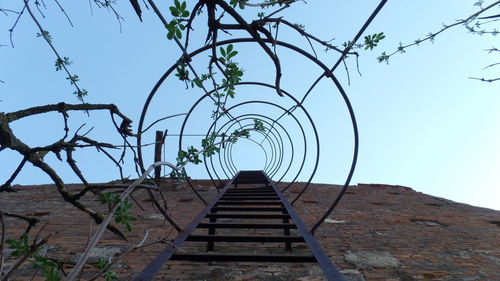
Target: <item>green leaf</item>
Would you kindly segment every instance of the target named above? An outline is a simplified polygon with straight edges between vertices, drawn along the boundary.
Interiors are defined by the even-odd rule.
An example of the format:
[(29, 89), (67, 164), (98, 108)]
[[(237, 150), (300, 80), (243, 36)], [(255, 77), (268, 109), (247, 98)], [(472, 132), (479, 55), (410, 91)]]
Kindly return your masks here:
[(173, 32), (169, 32), (167, 35), (167, 38), (170, 40), (172, 40), (174, 36), (174, 33)]
[(220, 47), (220, 52), (223, 57), (226, 57), (226, 52), (224, 48), (222, 47)]
[(62, 278), (59, 273), (57, 267), (44, 267), (46, 268), (42, 269), (43, 274), (46, 278), (46, 281), (60, 281)]
[(172, 7), (169, 7), (170, 11), (172, 15), (172, 16), (177, 17), (181, 16), (180, 15), (180, 13), (178, 9), (174, 7), (170, 6)]
[(10, 248), (14, 250), (11, 255), (15, 257), (21, 256), (29, 252), (30, 248), (31, 248), (29, 244), (29, 236), (25, 233), (20, 240), (11, 239), (7, 239), (5, 242), (10, 246)]
[(229, 59), (237, 55), (239, 53), (236, 51), (232, 51), (234, 52), (229, 53), (227, 57), (229, 58), (227, 59)]
[(130, 223), (126, 222), (125, 223), (126, 228), (128, 231), (132, 231), (132, 227)]

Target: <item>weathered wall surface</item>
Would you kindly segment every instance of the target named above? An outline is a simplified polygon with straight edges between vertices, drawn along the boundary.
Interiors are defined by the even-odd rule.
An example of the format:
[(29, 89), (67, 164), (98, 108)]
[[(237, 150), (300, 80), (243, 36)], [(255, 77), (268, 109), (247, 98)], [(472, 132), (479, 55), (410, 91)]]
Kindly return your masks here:
[[(370, 185), (361, 184), (351, 188), (332, 215), (317, 232), (315, 236), (347, 280), (402, 280), (500, 280), (500, 212), (457, 203), (423, 194), (402, 186)], [(34, 216), (42, 219), (37, 228), (48, 222), (41, 235), (51, 234), (47, 255), (60, 261), (63, 268), (68, 270), (84, 247), (91, 230), (96, 228), (85, 215), (62, 201), (52, 185), (16, 187), (20, 192), (0, 194), (0, 210)], [(197, 263), (172, 261), (168, 263), (156, 278), (160, 280), (322, 280), (320, 269), (313, 264), (218, 263)], [(140, 191), (133, 196), (144, 208), (134, 207), (135, 215), (142, 219), (136, 222), (127, 243), (107, 232), (95, 253), (95, 258), (112, 256), (141, 241), (148, 229), (147, 243), (162, 238), (172, 239), (176, 233), (154, 210), (145, 192)], [(325, 208), (340, 190), (338, 186), (314, 184), (296, 204), (296, 209), (310, 227), (320, 216)], [(181, 226), (185, 226), (203, 208), (198, 199), (184, 186), (177, 190), (169, 189), (167, 200), (169, 212)], [(129, 280), (144, 268), (165, 245), (155, 244), (130, 253), (117, 262), (114, 268), (121, 280)], [(25, 229), (25, 225), (11, 218), (5, 218), (7, 238), (18, 238)], [(205, 181), (198, 181), (195, 185), (207, 200), (216, 193)], [(27, 264), (13, 280), (28, 280), (33, 272), (32, 267)], [(95, 209), (105, 211), (101, 204), (88, 197), (85, 201)], [(285, 194), (290, 198), (297, 194), (302, 184), (296, 184)], [(88, 266), (83, 279), (88, 279), (92, 274), (92, 266)], [(304, 249), (298, 245), (294, 251), (300, 252)], [(251, 247), (268, 247), (263, 244)], [(228, 247), (220, 243), (216, 247)], [(44, 280), (36, 276), (34, 280)]]

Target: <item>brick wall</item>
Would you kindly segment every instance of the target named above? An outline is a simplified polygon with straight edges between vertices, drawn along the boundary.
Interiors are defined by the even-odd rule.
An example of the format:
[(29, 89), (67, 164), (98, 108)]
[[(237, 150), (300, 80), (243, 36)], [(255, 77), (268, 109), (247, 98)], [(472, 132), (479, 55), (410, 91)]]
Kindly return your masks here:
[[(500, 280), (500, 212), (458, 203), (416, 192), (407, 187), (382, 185), (360, 184), (349, 190), (335, 211), (314, 235), (347, 280)], [(97, 228), (86, 215), (65, 203), (52, 185), (17, 186), (18, 193), (0, 193), (0, 210), (38, 217), (41, 221), (34, 232), (47, 222), (42, 235), (51, 234), (47, 249), (47, 256), (58, 260), (67, 272), (85, 246), (90, 232)], [(168, 263), (158, 275), (157, 280), (322, 280), (322, 271), (315, 264), (211, 263), (198, 263), (174, 261)], [(134, 206), (134, 215), (142, 219), (134, 223), (134, 230), (127, 234), (128, 238), (126, 242), (109, 233), (105, 234), (90, 262), (95, 262), (98, 257), (108, 257), (123, 251), (142, 240), (147, 229), (148, 233), (146, 243), (163, 238), (172, 239), (177, 234), (155, 211), (145, 191), (138, 191), (133, 196), (141, 207)], [(314, 184), (296, 204), (296, 209), (308, 226), (312, 226), (340, 190), (339, 186), (319, 184)], [(184, 228), (203, 207), (200, 202), (185, 185), (177, 189), (168, 189), (166, 199), (169, 212), (180, 226)], [(156, 244), (129, 253), (114, 265), (114, 269), (122, 280), (129, 280), (144, 268), (161, 250), (165, 245)], [(6, 238), (18, 238), (27, 226), (18, 220), (6, 218)], [(217, 192), (205, 181), (195, 181), (195, 186), (207, 200)], [(33, 273), (32, 267), (27, 263), (12, 280), (29, 280)], [(106, 208), (89, 196), (84, 198), (84, 203), (104, 213)], [(285, 193), (289, 199), (298, 193), (303, 184), (298, 183)], [(81, 280), (88, 280), (95, 271), (90, 264)], [(305, 250), (299, 246), (293, 250), (298, 253)], [(78, 185), (70, 185), (69, 189), (79, 189)], [(229, 246), (219, 243), (216, 247), (223, 248)], [(36, 274), (34, 280), (44, 280)], [(257, 247), (270, 247), (265, 244)], [(7, 265), (13, 261), (8, 258)]]

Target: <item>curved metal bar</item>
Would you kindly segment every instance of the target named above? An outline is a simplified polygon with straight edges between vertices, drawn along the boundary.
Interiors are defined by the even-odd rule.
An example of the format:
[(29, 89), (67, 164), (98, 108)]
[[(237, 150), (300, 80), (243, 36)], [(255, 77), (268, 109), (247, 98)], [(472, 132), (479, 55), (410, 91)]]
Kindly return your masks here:
[[(170, 75), (179, 65), (179, 62), (176, 62), (162, 75), (151, 91), (146, 99), (140, 118), (138, 126), (137, 135), (138, 151), (138, 163), (143, 173), (145, 170), (142, 158), (142, 151), (141, 147), (142, 139), (142, 135), (138, 133), (142, 131), (147, 111), (150, 105), (153, 98), (160, 87), (163, 83)], [(280, 41), (272, 41), (268, 39), (262, 39), (262, 41), (271, 44), (275, 44), (289, 49), (295, 51), (300, 54), (306, 57), (316, 63), (321, 65), (319, 66), (324, 69), (329, 70), (328, 67), (324, 66), (321, 62), (312, 55), (301, 49), (293, 45)], [(256, 40), (252, 38), (236, 38), (217, 42), (216, 47), (234, 43), (249, 43), (256, 42)], [(192, 52), (187, 55), (192, 58), (199, 54), (212, 48), (212, 45), (207, 45)]]
[(353, 109), (349, 99), (348, 98), (346, 93), (340, 83), (334, 75), (332, 75), (331, 78), (341, 93), (348, 108), (351, 117), (351, 121), (353, 126), (354, 136), (354, 150), (352, 164), (347, 178), (341, 191), (335, 200), (328, 209), (319, 220), (315, 223), (311, 229), (311, 233), (314, 234), (315, 230), (319, 227), (335, 208), (338, 204), (349, 186), (350, 181), (353, 175), (357, 161), (358, 154), (359, 148), (359, 136), (358, 132), (357, 123)]
[[(294, 118), (299, 126), (302, 133), (305, 147), (304, 150), (305, 151), (300, 168), (296, 175), (292, 180), (282, 191), (283, 192), (287, 190), (296, 180), (300, 174), (304, 166), (306, 160), (307, 152), (307, 140), (305, 132), (301, 124), (292, 112), (289, 112), (286, 108), (279, 106), (283, 111), (285, 115), (288, 114)], [(306, 109), (302, 106), (300, 106), (308, 118), (312, 126), (315, 133), (316, 141), (317, 145), (319, 144), (319, 138), (313, 121)], [(259, 82), (241, 82), (240, 85), (257, 85), (267, 87), (273, 89), (276, 87), (270, 84)], [(295, 99), (292, 95), (282, 89), (282, 93), (288, 96), (297, 104), (299, 104), (297, 99)], [(319, 146), (317, 146), (317, 156), (316, 166), (318, 165), (319, 151)], [(312, 177), (311, 177), (308, 184), (306, 186), (311, 182)], [(277, 119), (279, 120), (281, 118), (281, 117)]]
[[(205, 155), (203, 156), (204, 160), (205, 170), (207, 171), (209, 170), (208, 163), (208, 162)], [(209, 173), (208, 173), (211, 180), (214, 185), (215, 185), (215, 180), (211, 174)], [(222, 183), (222, 181), (218, 174), (216, 172), (215, 176), (216, 176), (219, 183)], [(211, 156), (210, 159), (210, 164), (213, 168), (213, 161)], [(220, 145), (219, 148), (220, 150), (220, 147), (223, 145)], [(219, 191), (219, 188), (216, 189)]]
[[(226, 157), (230, 165), (237, 171), (239, 170), (234, 163), (234, 159), (232, 155), (233, 148), (235, 143), (230, 143), (226, 149), (227, 153), (227, 157)], [(248, 140), (258, 145), (262, 150), (265, 156), (265, 160), (264, 165), (266, 165), (267, 159), (267, 153), (263, 146), (261, 145), (256, 141), (251, 138), (245, 139)], [(243, 128), (250, 126), (252, 126), (252, 124), (249, 124), (242, 127)], [(260, 132), (256, 132), (258, 133), (264, 135)], [(243, 119), (240, 119), (240, 121), (243, 121)]]
[[(238, 121), (252, 120), (256, 118), (247, 117), (248, 116), (252, 116), (263, 117), (270, 119), (269, 117), (263, 115), (257, 114), (244, 114), (246, 115), (242, 115), (236, 116), (234, 120), (231, 120), (222, 125), (217, 132), (218, 135), (222, 129), (227, 127), (226, 131), (223, 133), (226, 133), (230, 131), (232, 126), (236, 124), (236, 123), (235, 120), (239, 120)], [(229, 144), (224, 153), (227, 151), (231, 152), (232, 150), (232, 143), (229, 143)], [(233, 167), (237, 170), (232, 160), (232, 155), (231, 157), (230, 155), (229, 160)], [(253, 126), (253, 124), (249, 124), (242, 127), (241, 128), (247, 127), (249, 126)], [(227, 110), (229, 111), (235, 108), (239, 106), (235, 106)], [(269, 124), (269, 122), (268, 122), (264, 120), (261, 120), (267, 124)], [(225, 153), (224, 158), (226, 163), (227, 163), (226, 159), (226, 155)], [(221, 162), (221, 168), (224, 169)], [(208, 131), (212, 130), (211, 126)], [(245, 118), (241, 119), (243, 118), (241, 117), (246, 117), (248, 118)], [(228, 126), (226, 126), (230, 123), (232, 123)], [(225, 166), (231, 166), (229, 165), (225, 164), (227, 165)], [(267, 158), (267, 154), (266, 153), (266, 158)], [(219, 157), (220, 159), (220, 155), (219, 153)]]
[(221, 165), (221, 169), (225, 170), (226, 169), (230, 170), (233, 174), (237, 173), (237, 168), (232, 160), (232, 149), (233, 143), (229, 143), (224, 152), (223, 158), (224, 160), (224, 166), (223, 166), (221, 161), (219, 161)]
[[(192, 106), (186, 115), (186, 116), (182, 125), (180, 134), (179, 143), (179, 149), (182, 149), (182, 141), (184, 133), (184, 131), (187, 121), (196, 107), (197, 107), (199, 103), (207, 97), (211, 97), (209, 96), (216, 90), (211, 90), (204, 95), (199, 98)], [(212, 124), (206, 135), (207, 138), (209, 133), (210, 132), (217, 122), (222, 116), (221, 114)], [(207, 170), (214, 186), (217, 188), (217, 184), (215, 184), (214, 180), (210, 172)], [(250, 85), (256, 85), (259, 83), (257, 82), (247, 82), (243, 84)], [(293, 98), (293, 96), (287, 93), (289, 97)], [(228, 174), (224, 172), (227, 178), (229, 178)], [(234, 117), (233, 119), (229, 121), (235, 121)], [(218, 178), (220, 182), (220, 179), (218, 175), (217, 175)], [(221, 131), (218, 131), (218, 136), (220, 132)], [(207, 169), (207, 167), (205, 164), (205, 168)], [(233, 170), (233, 176), (235, 172)], [(279, 164), (277, 164), (278, 168)], [(282, 110), (286, 111), (285, 109)], [(229, 113), (229, 108), (228, 111)]]
[[(307, 151), (307, 138), (305, 137), (305, 133), (302, 126), (300, 121), (294, 116), (296, 115), (291, 114), (292, 117), (295, 121), (301, 130), (303, 137), (305, 146), (304, 149), (304, 156), (303, 161), (301, 165), (302, 168), (305, 162), (305, 159)], [(276, 104), (268, 102), (264, 102), (260, 101), (260, 103), (266, 103), (281, 109), (281, 110), (286, 111), (286, 108), (280, 106)], [(301, 169), (300, 168), (295, 178), (296, 179), (299, 175), (301, 171)], [(286, 93), (284, 90), (283, 93)]]
[[(319, 139), (316, 128), (312, 119), (306, 109), (302, 105), (300, 107), (306, 115), (311, 124), (315, 135), (317, 146), (317, 153), (315, 167), (316, 169), (318, 164), (319, 158)], [(285, 112), (287, 112), (287, 109), (281, 106), (271, 102), (263, 101), (246, 101), (233, 106), (226, 110), (229, 111), (236, 107), (246, 104), (253, 103), (261, 103), (270, 105), (279, 108)], [(268, 84), (257, 82), (246, 82), (250, 85), (255, 84), (268, 87), (273, 88), (274, 86)], [(293, 113), (289, 113), (299, 125), (304, 136), (305, 141), (306, 140), (304, 131), (298, 120)], [(293, 100), (297, 103), (299, 101), (288, 93), (282, 90), (282, 92)], [(301, 171), (305, 161), (305, 156), (302, 165), (301, 163), (301, 168), (296, 175), (293, 181), (294, 182), (299, 175)], [(312, 174), (306, 187), (310, 182), (314, 174)], [(305, 147), (304, 151), (307, 152), (307, 147)], [(308, 141), (303, 142), (306, 144)], [(314, 172), (315, 174), (315, 169)]]
[[(248, 139), (248, 140), (254, 143), (261, 148), (262, 152), (263, 152), (265, 157), (264, 166), (265, 167), (267, 163), (267, 153), (263, 146), (259, 143), (251, 138)], [(261, 134), (263, 135), (262, 132)]]
[[(141, 132), (147, 110), (148, 109), (152, 99), (161, 85), (170, 74), (175, 70), (179, 63), (176, 63), (168, 69), (155, 85), (150, 93), (147, 98), (143, 109), (139, 123), (138, 132)], [(266, 39), (265, 42), (279, 45), (295, 51), (304, 56), (317, 63), (322, 65), (322, 68), (328, 70), (328, 68), (324, 65), (312, 55), (297, 47), (287, 43), (279, 41), (271, 42)], [(217, 46), (220, 46), (233, 43), (255, 42), (254, 38), (237, 38), (224, 41), (217, 42)], [(145, 170), (143, 165), (141, 143), (141, 134), (138, 134), (137, 138), (138, 148), (138, 160), (141, 170)], [(193, 57), (211, 48), (211, 46), (206, 46), (196, 50), (189, 54), (190, 57)]]
[[(292, 181), (285, 189), (286, 190), (297, 178), (299, 176), (304, 165), (307, 154), (307, 140), (305, 132), (300, 122), (292, 112), (290, 115), (295, 120), (299, 127), (301, 131), (304, 141), (304, 154), (302, 162), (299, 170)], [(238, 104), (228, 109), (228, 111), (232, 110), (232, 109), (245, 104), (250, 103), (265, 103), (279, 108), (285, 112), (287, 112), (286, 108), (270, 102), (256, 101), (248, 101), (243, 103)], [(264, 85), (272, 88), (273, 86), (268, 84), (264, 84), (259, 82), (245, 82), (245, 84), (252, 85), (256, 83), (261, 86)], [(235, 120), (229, 120), (226, 124), (222, 125), (221, 128), (225, 127), (229, 123)], [(316, 128), (309, 115), (309, 119), (313, 128)], [(319, 149), (316, 158), (318, 162)], [(316, 138), (318, 138), (317, 132), (315, 134)], [(286, 91), (282, 91), (283, 93), (288, 94)], [(266, 118), (275, 121), (273, 120), (266, 116)], [(220, 134), (219, 130), (216, 134)], [(211, 128), (207, 131), (210, 132)], [(306, 117), (308, 114), (306, 111)], [(303, 111), (305, 109), (302, 107)], [(229, 131), (227, 129), (226, 133)]]
[[(343, 189), (347, 189), (356, 165), (358, 152), (359, 140), (355, 116), (348, 98), (340, 84), (328, 67), (312, 55), (297, 47), (287, 43), (279, 41), (271, 41), (267, 39), (263, 39), (264, 42), (278, 45), (294, 51), (306, 57), (316, 64), (325, 71), (327, 77), (331, 78), (334, 83), (340, 92), (345, 103), (349, 111), (354, 133), (354, 147), (353, 160), (351, 163), (351, 169), (344, 185)], [(163, 82), (179, 64), (176, 63), (162, 76), (153, 89), (146, 100), (141, 116), (138, 129), (138, 132), (141, 132), (148, 107), (153, 97)], [(335, 201), (330, 206), (321, 219), (315, 224), (311, 230), (312, 233), (319, 227), (327, 216), (331, 213), (338, 203), (344, 192), (341, 192)], [(217, 42), (216, 46), (219, 46), (234, 43), (255, 42), (255, 39), (251, 38), (238, 38)], [(143, 172), (145, 170), (143, 165), (141, 145), (141, 134), (137, 134), (138, 152), (138, 164)], [(191, 57), (196, 55), (211, 48), (213, 46), (206, 46), (195, 51), (190, 54)], [(305, 192), (313, 177), (311, 177), (299, 196), (293, 201), (295, 201)], [(317, 165), (316, 163), (313, 174), (314, 175), (317, 169)]]
[[(231, 178), (236, 174), (238, 170), (234, 164), (234, 161), (232, 161), (232, 149), (233, 143), (229, 142), (223, 148), (221, 143), (219, 147), (224, 153), (218, 153), (218, 161), (221, 168), (226, 177), (230, 177), (224, 168), (226, 166), (231, 174)], [(216, 133), (219, 136), (221, 131), (229, 122), (238, 123), (245, 119), (239, 119), (243, 116), (237, 116), (233, 118), (235, 119), (229, 121), (225, 124), (220, 127)], [(259, 146), (262, 150), (265, 156), (264, 167), (267, 166), (268, 161), (268, 157), (267, 152), (261, 144), (250, 138), (248, 140), (253, 142)], [(218, 175), (217, 170), (214, 166), (213, 161), (213, 157), (209, 157), (210, 159), (210, 165), (212, 170), (216, 176), (220, 180)], [(213, 180), (209, 167), (207, 165), (208, 161), (206, 156), (204, 156), (205, 168), (207, 172)], [(223, 134), (229, 136), (228, 131), (229, 133), (230, 128), (228, 128)], [(249, 124), (242, 127), (240, 123), (240, 128), (248, 127), (254, 124)], [(221, 154), (223, 155), (222, 159), (224, 159), (224, 165), (221, 159)], [(208, 133), (204, 136), (208, 138)], [(265, 137), (267, 136), (260, 133)], [(261, 115), (265, 118), (266, 116)], [(210, 128), (208, 132), (212, 129)]]
[[(275, 122), (275, 120), (267, 116), (258, 114), (252, 114), (259, 117), (261, 117), (266, 118), (270, 120), (279, 125), (282, 130), (286, 134), (290, 144), (291, 150), (291, 155), (289, 163), (285, 171), (281, 177), (276, 183), (280, 183), (283, 178), (289, 170), (290, 169), (293, 162), (295, 151), (293, 142), (291, 137), (287, 130), (278, 122)], [(266, 163), (267, 161), (267, 155), (266, 151), (259, 142), (258, 145), (262, 147), (264, 152), (266, 155)], [(265, 139), (267, 135), (262, 134)], [(282, 156), (285, 153), (281, 153)], [(265, 167), (263, 170), (266, 171)], [(267, 124), (269, 124), (268, 121)], [(284, 147), (284, 145), (281, 146)], [(267, 167), (267, 166), (268, 165), (264, 166)]]
[[(271, 151), (271, 157), (270, 164), (272, 163), (273, 167), (275, 165), (279, 165), (279, 163), (276, 163), (276, 159), (275, 155), (277, 155), (277, 151), (281, 151), (282, 150), (278, 150), (276, 143), (273, 141), (269, 141), (272, 139), (268, 138), (269, 142), (271, 145), (272, 150)], [(281, 137), (279, 133), (275, 134), (274, 132), (271, 132), (272, 136), (277, 140), (282, 138)], [(264, 120), (260, 120), (263, 122), (267, 124), (269, 124), (270, 123)], [(232, 155), (232, 151), (231, 153), (231, 162), (233, 162), (234, 163)], [(258, 114), (248, 114), (254, 116), (258, 116)], [(253, 119), (255, 118), (245, 118), (245, 119), (241, 119), (242, 121), (246, 119)], [(267, 166), (267, 164), (264, 168), (265, 171)], [(251, 126), (254, 124), (250, 124), (247, 126)], [(260, 133), (264, 136), (265, 135), (260, 132), (258, 133)], [(231, 146), (231, 150), (232, 148), (234, 146)], [(277, 146), (280, 147), (280, 145)], [(238, 116), (241, 117), (243, 116)]]

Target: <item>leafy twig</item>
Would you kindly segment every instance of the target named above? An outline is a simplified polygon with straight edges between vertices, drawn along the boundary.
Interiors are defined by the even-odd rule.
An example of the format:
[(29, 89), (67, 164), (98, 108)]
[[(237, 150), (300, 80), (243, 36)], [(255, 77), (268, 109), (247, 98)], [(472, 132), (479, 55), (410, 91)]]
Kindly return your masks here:
[(391, 57), (398, 53), (404, 53), (407, 48), (418, 45), (426, 41), (434, 41), (435, 37), (447, 30), (460, 25), (466, 25), (475, 19), (480, 15), (485, 12), (499, 5), (500, 1), (496, 1), (486, 7), (482, 8), (477, 12), (471, 15), (464, 19), (457, 20), (455, 23), (443, 26), (442, 28), (435, 32), (430, 33), (422, 39), (418, 39), (411, 43), (405, 45), (400, 43), (400, 46), (393, 52), (388, 54), (384, 51), (378, 58), (378, 62), (388, 62)]
[(39, 241), (34, 240), (28, 251), (17, 260), (14, 263), (11, 267), (6, 273), (0, 281), (8, 281), (11, 276), (25, 261), (41, 247), (48, 242), (48, 238), (45, 238)]
[(77, 263), (65, 279), (65, 281), (71, 281), (75, 280), (80, 272), (83, 268), (87, 261), (91, 252), (96, 246), (107, 227), (110, 223), (115, 213), (124, 201), (135, 189), (139, 184), (141, 184), (154, 169), (154, 168), (158, 166), (165, 165), (175, 169), (179, 168), (171, 163), (167, 162), (156, 162), (150, 166), (142, 176), (136, 180), (130, 185), (120, 194), (119, 198), (119, 202), (114, 205), (111, 210), (106, 216), (92, 237), (85, 250), (82, 254)]
[(53, 44), (50, 36), (48, 31), (44, 30), (43, 28), (29, 7), (28, 0), (24, 0), (26, 9), (37, 26), (40, 32), (40, 37), (43, 37), (50, 47), (57, 58), (56, 63), (59, 62), (59, 64), (64, 70), (68, 76), (66, 79), (70, 80), (71, 84), (77, 89), (74, 93), (77, 97), (83, 104), (84, 98), (88, 93), (85, 89), (81, 89), (78, 85), (79, 78), (78, 75), (72, 75), (68, 69), (66, 63), (63, 62), (68, 61), (61, 57), (56, 49)]

